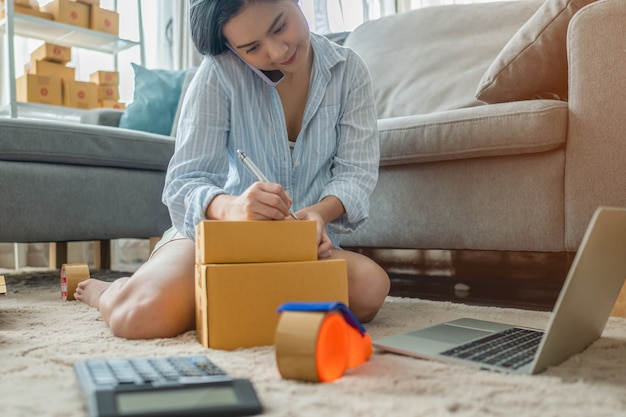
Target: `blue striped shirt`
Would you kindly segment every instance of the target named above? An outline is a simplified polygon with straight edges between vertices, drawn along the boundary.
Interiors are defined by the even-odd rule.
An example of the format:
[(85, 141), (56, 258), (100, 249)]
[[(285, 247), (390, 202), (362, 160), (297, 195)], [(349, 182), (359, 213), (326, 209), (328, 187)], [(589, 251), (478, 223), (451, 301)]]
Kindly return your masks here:
[(326, 196), (335, 196), (343, 203), (346, 213), (326, 226), (334, 247), (339, 245), (339, 234), (351, 232), (368, 218), (369, 197), (377, 181), (379, 156), (379, 146), (375, 107), (369, 74), (364, 62), (352, 50), (336, 45), (320, 35), (310, 34), (314, 59), (309, 91), (301, 128), (294, 147), (290, 150), (282, 104), (277, 90), (265, 82), (231, 51), (214, 57), (205, 57), (187, 92), (182, 106), (175, 151), (168, 167), (162, 201), (168, 206), (174, 227), (192, 240), (195, 225), (206, 218), (205, 209), (215, 196), (223, 193), (239, 195), (256, 180), (237, 157), (236, 150), (241, 149), (251, 158), (270, 181), (281, 184), (291, 197), (294, 211), (318, 202)]

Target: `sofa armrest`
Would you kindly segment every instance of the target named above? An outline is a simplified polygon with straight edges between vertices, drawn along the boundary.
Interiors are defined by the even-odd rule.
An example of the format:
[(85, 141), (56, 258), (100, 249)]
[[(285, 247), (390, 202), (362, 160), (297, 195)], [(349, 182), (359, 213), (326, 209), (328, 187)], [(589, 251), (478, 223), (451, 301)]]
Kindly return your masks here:
[(626, 70), (626, 0), (600, 0), (581, 9), (571, 20), (567, 36), (569, 75), (569, 116), (566, 152), (565, 187), (565, 250), (577, 250), (594, 211), (600, 205), (626, 207), (626, 177), (623, 170), (626, 165), (626, 78), (624, 74)]
[(107, 126), (114, 127), (118, 127), (121, 118), (124, 113), (124, 110), (104, 108), (100, 108), (96, 109), (92, 109), (85, 112), (81, 115), (80, 122), (83, 124), (89, 124)]

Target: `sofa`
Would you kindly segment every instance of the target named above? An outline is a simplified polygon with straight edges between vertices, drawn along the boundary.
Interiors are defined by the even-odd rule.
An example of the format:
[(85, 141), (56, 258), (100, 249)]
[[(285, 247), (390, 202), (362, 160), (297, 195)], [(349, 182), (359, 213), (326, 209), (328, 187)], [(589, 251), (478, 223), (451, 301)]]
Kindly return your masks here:
[[(626, 206), (626, 76), (626, 3), (622, 0), (526, 0), (506, 2), (428, 7), (364, 23), (345, 37), (344, 45), (357, 51), (367, 63), (372, 77), (379, 120), (381, 156), (379, 179), (371, 198), (370, 218), (359, 230), (343, 239), (342, 246), (353, 248), (433, 249), (495, 251), (574, 252), (597, 205)], [(174, 146), (172, 136), (116, 127), (132, 105), (125, 112), (100, 110), (85, 113), (82, 124), (0, 118), (0, 212), (0, 242), (78, 241), (159, 236), (170, 224), (168, 214), (160, 199), (165, 171)]]
[(345, 42), (365, 59), (372, 74), (379, 117), (381, 156), (379, 181), (371, 197), (370, 219), (361, 229), (341, 242), (344, 246), (364, 247), (553, 252), (575, 252), (597, 205), (626, 206), (626, 76), (626, 3), (622, 0), (538, 0), (426, 8), (365, 23), (348, 36)]
[[(0, 118), (0, 212), (0, 242), (44, 242), (105, 241), (121, 238), (145, 239), (161, 235), (170, 225), (169, 214), (161, 199), (165, 170), (174, 149), (174, 138), (139, 131), (66, 122), (55, 122), (22, 118)], [(59, 260), (50, 263), (64, 263), (60, 252)]]

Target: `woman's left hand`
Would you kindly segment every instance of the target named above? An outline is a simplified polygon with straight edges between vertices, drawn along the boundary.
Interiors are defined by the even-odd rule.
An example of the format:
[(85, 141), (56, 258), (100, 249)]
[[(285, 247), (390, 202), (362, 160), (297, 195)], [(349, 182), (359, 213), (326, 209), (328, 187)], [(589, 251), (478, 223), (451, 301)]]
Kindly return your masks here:
[(317, 212), (310, 210), (304, 209), (297, 212), (296, 214), (299, 220), (315, 220), (317, 224), (317, 232), (318, 254), (318, 258), (322, 259), (330, 257), (332, 253), (332, 242), (328, 236), (325, 228), (325, 224), (321, 216)]

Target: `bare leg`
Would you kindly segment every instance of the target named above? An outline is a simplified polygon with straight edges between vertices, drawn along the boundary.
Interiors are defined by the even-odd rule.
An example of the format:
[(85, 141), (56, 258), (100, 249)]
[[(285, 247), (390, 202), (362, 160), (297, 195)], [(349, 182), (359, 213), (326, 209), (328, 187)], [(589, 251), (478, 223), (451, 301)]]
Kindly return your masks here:
[(347, 261), (348, 273), (349, 305), (352, 312), (363, 322), (369, 322), (376, 316), (390, 290), (390, 282), (387, 274), (382, 267), (367, 257), (358, 253), (344, 250), (333, 249), (331, 259), (344, 259)]
[(187, 239), (172, 240), (163, 246), (129, 278), (121, 278), (113, 283), (93, 282), (96, 280), (89, 280), (80, 284), (76, 292), (77, 299), (99, 309), (105, 322), (109, 325), (114, 335), (130, 339), (140, 339), (173, 337), (195, 327), (195, 297), (194, 293), (195, 255), (193, 242)]

